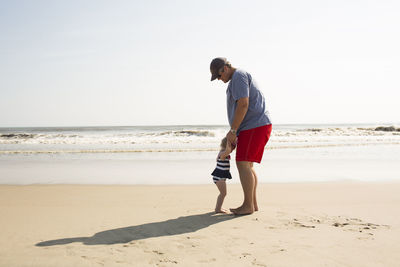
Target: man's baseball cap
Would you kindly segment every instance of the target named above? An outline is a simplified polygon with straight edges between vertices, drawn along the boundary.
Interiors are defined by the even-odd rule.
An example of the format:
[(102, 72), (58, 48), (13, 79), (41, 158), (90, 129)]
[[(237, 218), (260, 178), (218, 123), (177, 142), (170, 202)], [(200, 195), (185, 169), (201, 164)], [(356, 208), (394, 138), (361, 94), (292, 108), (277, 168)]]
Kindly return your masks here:
[(219, 75), (219, 71), (222, 67), (228, 63), (227, 59), (223, 57), (218, 57), (213, 59), (210, 65), (210, 70), (212, 75), (211, 77), (211, 81), (215, 80)]

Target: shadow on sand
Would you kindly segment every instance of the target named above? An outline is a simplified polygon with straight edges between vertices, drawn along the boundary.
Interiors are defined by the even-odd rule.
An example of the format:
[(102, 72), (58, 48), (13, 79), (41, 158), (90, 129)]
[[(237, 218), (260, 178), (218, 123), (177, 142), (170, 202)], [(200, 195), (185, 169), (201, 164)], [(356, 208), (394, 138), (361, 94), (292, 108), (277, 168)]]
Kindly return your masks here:
[(211, 212), (209, 213), (186, 216), (181, 217), (160, 222), (157, 222), (122, 228), (108, 230), (97, 233), (90, 237), (84, 237), (66, 238), (46, 241), (35, 244), (40, 247), (59, 245), (63, 245), (75, 242), (81, 242), (86, 245), (106, 245), (126, 243), (136, 240), (146, 239), (149, 238), (176, 235), (194, 232), (200, 229), (202, 229), (214, 224), (235, 218), (235, 216), (226, 214), (218, 215)]

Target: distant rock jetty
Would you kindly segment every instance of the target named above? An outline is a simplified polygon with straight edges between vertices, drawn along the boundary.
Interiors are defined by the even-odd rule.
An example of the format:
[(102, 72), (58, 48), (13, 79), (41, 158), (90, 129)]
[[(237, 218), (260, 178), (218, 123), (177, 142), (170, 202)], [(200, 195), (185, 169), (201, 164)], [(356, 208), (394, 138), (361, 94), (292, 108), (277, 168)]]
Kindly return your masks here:
[(375, 131), (379, 131), (392, 132), (400, 132), (400, 128), (395, 128), (394, 126), (390, 126), (384, 127), (385, 126), (382, 126), (375, 128)]
[(0, 134), (0, 138), (10, 139), (15, 138), (13, 139), (22, 138), (32, 138), (36, 135), (32, 134), (18, 133), (13, 134), (15, 133), (11, 133), (9, 134)]

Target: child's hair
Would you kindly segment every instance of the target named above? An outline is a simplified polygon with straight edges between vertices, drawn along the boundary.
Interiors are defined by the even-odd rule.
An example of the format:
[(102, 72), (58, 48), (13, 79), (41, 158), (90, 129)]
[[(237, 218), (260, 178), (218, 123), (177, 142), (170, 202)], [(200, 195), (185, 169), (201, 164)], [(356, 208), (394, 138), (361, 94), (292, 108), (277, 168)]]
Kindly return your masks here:
[(227, 139), (225, 136), (221, 141), (220, 148), (221, 150), (225, 150), (227, 145)]

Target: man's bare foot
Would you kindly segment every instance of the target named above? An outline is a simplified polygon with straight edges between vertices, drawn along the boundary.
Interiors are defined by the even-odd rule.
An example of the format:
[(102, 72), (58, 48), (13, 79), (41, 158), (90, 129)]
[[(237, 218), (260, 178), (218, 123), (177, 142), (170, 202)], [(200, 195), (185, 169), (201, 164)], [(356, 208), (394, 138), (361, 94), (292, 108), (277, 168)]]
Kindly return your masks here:
[(225, 209), (220, 208), (222, 209), (218, 210), (216, 208), (215, 213), (223, 213), (227, 214), (229, 212)]
[(248, 208), (246, 208), (242, 206), (239, 207), (234, 209), (235, 208), (231, 208), (230, 210), (233, 214), (238, 215), (248, 215), (253, 213), (254, 211), (254, 209)]
[(258, 211), (258, 206), (255, 206), (254, 209), (254, 211)]
[(230, 211), (233, 213), (237, 212), (235, 211), (241, 208), (241, 206), (237, 208), (230, 208)]

